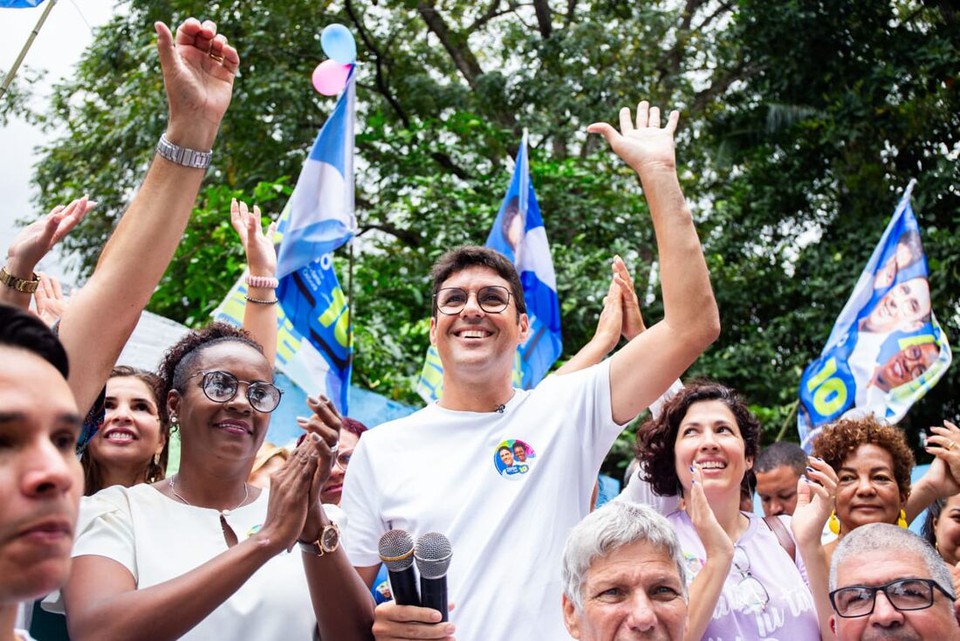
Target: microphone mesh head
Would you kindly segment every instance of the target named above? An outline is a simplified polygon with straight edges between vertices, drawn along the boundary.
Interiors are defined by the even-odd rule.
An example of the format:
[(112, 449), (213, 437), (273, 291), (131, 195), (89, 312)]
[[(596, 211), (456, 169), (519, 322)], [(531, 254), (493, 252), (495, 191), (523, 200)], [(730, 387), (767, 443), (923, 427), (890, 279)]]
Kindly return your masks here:
[(414, 561), (414, 543), (412, 538), (407, 532), (398, 529), (388, 531), (380, 538), (378, 546), (380, 558), (387, 566), (390, 571), (399, 572), (410, 568)]
[(449, 567), (452, 555), (452, 547), (448, 538), (439, 533), (431, 532), (420, 537), (416, 543), (415, 558), (421, 577), (429, 579), (437, 579), (445, 576)]

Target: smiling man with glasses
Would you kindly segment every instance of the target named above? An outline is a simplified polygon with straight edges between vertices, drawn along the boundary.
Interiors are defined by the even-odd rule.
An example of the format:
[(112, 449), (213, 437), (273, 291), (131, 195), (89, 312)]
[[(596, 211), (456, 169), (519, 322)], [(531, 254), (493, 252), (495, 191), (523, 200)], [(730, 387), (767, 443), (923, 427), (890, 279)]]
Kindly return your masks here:
[(923, 539), (909, 531), (890, 524), (874, 523), (857, 528), (842, 540), (833, 554), (830, 571), (830, 598), (834, 611), (830, 626), (839, 641), (955, 641), (960, 638), (960, 631), (954, 610), (956, 598), (950, 570), (933, 548)]
[[(458, 604), (445, 623), (438, 611), (389, 603), (378, 606), (373, 631), (377, 639), (442, 639), (455, 634), (458, 639), (561, 639), (566, 637), (561, 607), (562, 588), (558, 570), (565, 533), (589, 512), (591, 492), (601, 463), (622, 428), (662, 394), (719, 334), (719, 318), (698, 236), (677, 177), (674, 139), (679, 113), (671, 113), (663, 127), (659, 109), (641, 101), (634, 118), (629, 109), (620, 110), (620, 132), (607, 124), (592, 124), (587, 131), (601, 134), (640, 178), (657, 239), (665, 317), (601, 363), (563, 376), (549, 376), (531, 391), (513, 386), (513, 368), (518, 348), (527, 340), (530, 330), (519, 273), (508, 258), (486, 247), (463, 247), (444, 254), (433, 268), (430, 338), (444, 367), (442, 399), (414, 414), (372, 430), (359, 442), (345, 481), (342, 508), (350, 516), (343, 543), (360, 574), (370, 586), (379, 567), (378, 540), (390, 528), (404, 529), (415, 538), (432, 531), (448, 536), (454, 551), (447, 578), (450, 602)], [(523, 462), (518, 464), (516, 444), (522, 444)]]

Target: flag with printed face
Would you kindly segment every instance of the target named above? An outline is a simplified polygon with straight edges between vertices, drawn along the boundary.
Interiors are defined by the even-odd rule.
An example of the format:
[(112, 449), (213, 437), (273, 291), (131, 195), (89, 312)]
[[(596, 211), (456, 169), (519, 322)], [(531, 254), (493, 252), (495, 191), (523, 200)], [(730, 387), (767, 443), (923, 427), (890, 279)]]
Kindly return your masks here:
[[(299, 386), (313, 394), (322, 393), (333, 400), (341, 414), (348, 415), (348, 395), (352, 364), (352, 343), (348, 306), (334, 269), (332, 251), (351, 238), (355, 230), (353, 157), (354, 149), (354, 71), (351, 70), (345, 88), (333, 112), (319, 133), (289, 201), (280, 218), (274, 242), (278, 244), (278, 328), (277, 367)], [(214, 313), (216, 319), (237, 324), (242, 322), (246, 286), (242, 277)]]
[[(544, 225), (529, 173), (527, 135), (525, 131), (518, 154), (512, 179), (485, 245), (496, 250), (508, 257), (515, 265), (521, 280), (529, 323), (528, 338), (519, 347), (514, 369), (514, 384), (528, 390), (539, 383), (562, 352), (559, 303), (556, 288), (556, 278)], [(428, 352), (417, 391), (428, 403), (437, 400), (442, 395), (442, 365), (435, 349), (431, 347)]]
[(920, 239), (920, 231), (910, 203), (911, 182), (835, 325), (820, 357), (806, 368), (801, 379), (799, 393), (798, 426), (801, 443), (809, 452), (814, 437), (829, 423), (841, 417), (872, 414), (893, 424), (901, 420), (912, 405), (940, 380), (952, 360), (948, 339), (931, 309), (927, 264)]

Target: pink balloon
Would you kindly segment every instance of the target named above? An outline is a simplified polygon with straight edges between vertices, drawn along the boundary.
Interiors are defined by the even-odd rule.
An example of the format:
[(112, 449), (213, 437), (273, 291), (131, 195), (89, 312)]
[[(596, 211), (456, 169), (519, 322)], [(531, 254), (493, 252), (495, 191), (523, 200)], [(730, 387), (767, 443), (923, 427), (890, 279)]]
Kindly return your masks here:
[(332, 96), (336, 95), (344, 89), (345, 85), (351, 66), (350, 64), (341, 64), (332, 59), (328, 59), (319, 64), (312, 73), (312, 82), (315, 89), (323, 95)]

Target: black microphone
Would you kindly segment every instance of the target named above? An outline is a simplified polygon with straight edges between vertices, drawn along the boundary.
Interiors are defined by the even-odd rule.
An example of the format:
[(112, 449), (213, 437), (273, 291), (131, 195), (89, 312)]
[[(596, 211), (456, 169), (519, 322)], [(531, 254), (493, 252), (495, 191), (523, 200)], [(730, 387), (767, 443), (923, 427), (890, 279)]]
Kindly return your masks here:
[(415, 557), (420, 576), (420, 589), (422, 606), (438, 610), (442, 616), (441, 621), (448, 621), (448, 605), (446, 577), (452, 555), (452, 548), (449, 540), (442, 534), (432, 532), (423, 535), (418, 540), (416, 546)]
[(402, 530), (389, 530), (380, 538), (378, 546), (380, 559), (386, 564), (393, 598), (398, 605), (407, 605), (420, 606), (421, 602), (417, 587), (417, 574), (413, 567), (414, 559), (414, 543), (412, 537), (406, 532)]

